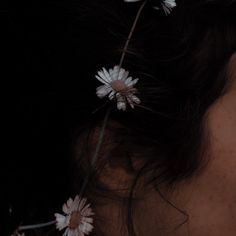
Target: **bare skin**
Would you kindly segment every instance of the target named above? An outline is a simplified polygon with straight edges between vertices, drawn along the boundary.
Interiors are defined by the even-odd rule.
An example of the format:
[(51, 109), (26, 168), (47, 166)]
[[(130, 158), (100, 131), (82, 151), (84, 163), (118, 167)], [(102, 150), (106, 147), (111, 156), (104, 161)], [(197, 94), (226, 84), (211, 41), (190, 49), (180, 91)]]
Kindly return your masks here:
[[(148, 194), (146, 203), (142, 203), (143, 207), (150, 210), (145, 212), (145, 217), (139, 217), (140, 221), (149, 217), (149, 225), (146, 227), (146, 221), (141, 228), (145, 228), (140, 235), (157, 235), (158, 231), (161, 235), (182, 236), (186, 235), (195, 236), (224, 236), (222, 235), (232, 236), (236, 236), (236, 54), (234, 54), (230, 61), (229, 66), (230, 83), (226, 93), (217, 101), (211, 106), (206, 115), (206, 125), (209, 134), (210, 142), (208, 153), (209, 162), (205, 170), (199, 175), (186, 182), (179, 184), (174, 192), (170, 196), (170, 200), (182, 210), (184, 210), (189, 216), (188, 222), (177, 229), (173, 231), (176, 226), (185, 220), (185, 216), (169, 206), (156, 195), (156, 193)], [(154, 210), (157, 206), (160, 213), (156, 214)]]
[[(230, 84), (226, 93), (217, 101), (211, 106), (206, 115), (206, 125), (210, 138), (210, 144), (208, 152), (209, 163), (204, 171), (199, 175), (188, 181), (177, 186), (176, 190), (171, 197), (171, 201), (178, 207), (186, 212), (189, 216), (188, 222), (174, 232), (169, 229), (174, 229), (175, 225), (184, 221), (184, 216), (177, 211), (163, 203), (159, 204), (162, 214), (158, 216), (163, 222), (162, 226), (166, 227), (170, 226), (168, 230), (163, 229), (161, 235), (166, 235), (181, 236), (185, 235), (196, 236), (224, 236), (222, 235), (232, 236), (236, 236), (236, 54), (234, 54), (230, 61), (229, 68)], [(148, 235), (155, 235), (158, 230), (156, 226), (158, 225), (154, 210), (150, 210), (149, 215), (151, 223), (147, 229), (149, 231)], [(151, 209), (158, 205), (156, 195), (154, 192), (151, 196), (147, 197)], [(141, 235), (147, 235), (144, 231)]]
[(231, 59), (229, 68), (231, 83), (226, 94), (217, 101), (209, 110), (207, 116), (207, 125), (210, 136), (209, 159), (210, 161), (208, 166), (204, 173), (193, 182), (193, 186), (187, 186), (185, 190), (192, 189), (191, 197), (187, 206), (187, 210), (191, 213), (190, 222), (190, 235), (198, 236), (199, 235), (212, 235), (216, 236), (225, 235), (230, 236), (236, 235), (236, 53)]

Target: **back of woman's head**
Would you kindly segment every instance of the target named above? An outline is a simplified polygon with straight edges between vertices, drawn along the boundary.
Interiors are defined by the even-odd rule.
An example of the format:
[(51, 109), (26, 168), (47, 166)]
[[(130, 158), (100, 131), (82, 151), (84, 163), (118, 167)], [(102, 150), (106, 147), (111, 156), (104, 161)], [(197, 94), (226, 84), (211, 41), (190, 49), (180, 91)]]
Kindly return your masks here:
[[(181, 1), (168, 19), (159, 15), (155, 11), (151, 12), (149, 8), (145, 10), (130, 45), (130, 55), (129, 49), (123, 66), (130, 70), (133, 75), (139, 77), (139, 83), (137, 84), (138, 94), (141, 100), (141, 106), (122, 112), (112, 109), (111, 120), (118, 122), (123, 128), (122, 136), (126, 149), (134, 150), (138, 148), (137, 153), (149, 171), (157, 170), (158, 179), (165, 182), (172, 183), (192, 176), (203, 165), (207, 148), (207, 134), (204, 119), (207, 109), (225, 92), (228, 83), (227, 70), (227, 65), (235, 50), (236, 45), (235, 6), (235, 1)], [(97, 127), (105, 112), (104, 108), (100, 109), (92, 118), (93, 127)], [(114, 48), (117, 43), (111, 39)], [(124, 3), (120, 8), (127, 7)], [(114, 51), (114, 59), (117, 52)], [(113, 132), (117, 132), (113, 126)], [(138, 147), (142, 146), (142, 151)]]
[[(107, 104), (115, 107), (111, 111), (106, 134), (95, 169), (89, 162), (88, 155), (92, 155), (91, 150), (94, 150), (102, 127), (102, 121), (106, 110), (103, 106), (94, 114), (81, 131), (76, 142), (76, 174), (80, 170), (78, 178), (80, 184), (76, 181), (76, 189), (79, 191), (83, 179), (89, 169), (93, 174), (87, 186), (87, 193), (90, 197), (95, 191), (97, 195), (114, 197), (114, 189), (101, 182), (105, 179), (100, 177), (106, 172), (106, 168), (122, 168), (131, 175), (132, 184), (126, 186), (129, 193), (125, 198), (129, 202), (128, 206), (130, 210), (133, 193), (141, 178), (145, 177), (145, 183), (153, 184), (156, 188), (163, 183), (170, 187), (199, 173), (207, 164), (207, 155), (209, 139), (207, 126), (205, 121), (208, 109), (226, 92), (229, 83), (228, 72), (228, 62), (236, 50), (236, 17), (235, 13), (236, 1), (195, 1), (185, 0), (177, 2), (177, 7), (168, 18), (156, 12), (150, 8), (145, 9), (130, 44), (123, 67), (127, 69), (135, 76), (139, 77), (137, 88), (141, 104), (133, 109), (128, 109), (124, 112), (117, 111), (114, 104)], [(110, 36), (106, 36), (104, 40), (107, 48), (119, 48), (126, 38), (121, 35), (126, 33), (125, 26), (117, 24), (117, 33), (114, 27)], [(131, 5), (115, 4), (117, 8), (114, 15), (117, 19), (117, 12), (122, 12), (121, 23), (130, 22)], [(119, 49), (111, 52), (104, 51), (104, 55), (109, 55), (109, 59), (103, 57), (104, 63), (115, 62), (120, 51)], [(103, 14), (102, 9), (107, 3), (103, 3), (100, 14), (96, 12), (96, 17)], [(95, 106), (99, 107), (99, 102), (94, 102)], [(132, 218), (130, 211), (128, 220)], [(111, 26), (116, 26), (112, 20)]]

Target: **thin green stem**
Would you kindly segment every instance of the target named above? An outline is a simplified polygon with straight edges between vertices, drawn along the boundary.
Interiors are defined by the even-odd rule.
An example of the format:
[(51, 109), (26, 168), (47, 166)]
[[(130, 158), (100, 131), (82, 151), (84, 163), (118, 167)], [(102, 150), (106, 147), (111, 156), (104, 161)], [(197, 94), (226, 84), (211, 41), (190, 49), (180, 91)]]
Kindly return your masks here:
[(145, 0), (140, 7), (137, 13), (134, 21), (130, 31), (124, 47), (120, 60), (119, 65), (119, 67), (120, 69), (123, 63), (125, 54), (126, 54), (129, 43), (131, 39), (136, 26), (139, 18), (143, 9), (146, 4), (148, 0)]
[(49, 226), (54, 224), (57, 222), (54, 220), (52, 221), (51, 221), (44, 223), (30, 225), (26, 225), (20, 226), (19, 225), (18, 230), (21, 231), (35, 229)]
[[(111, 111), (111, 107), (109, 107), (106, 113), (103, 121), (102, 128), (99, 135), (98, 142), (96, 146), (96, 148), (94, 154), (91, 159), (91, 163), (92, 167), (94, 166), (97, 160), (102, 144), (104, 140), (105, 131), (108, 121), (109, 116)], [(89, 173), (86, 178), (81, 188), (80, 192), (80, 196), (82, 196), (84, 192), (86, 186), (88, 182), (90, 177), (90, 173)]]
[(95, 163), (98, 157), (99, 151), (100, 151), (103, 140), (104, 139), (105, 129), (107, 125), (109, 116), (111, 111), (111, 106), (107, 111), (104, 118), (101, 131), (99, 135), (98, 143), (96, 147), (95, 152), (91, 160), (92, 167), (93, 166), (94, 166)]

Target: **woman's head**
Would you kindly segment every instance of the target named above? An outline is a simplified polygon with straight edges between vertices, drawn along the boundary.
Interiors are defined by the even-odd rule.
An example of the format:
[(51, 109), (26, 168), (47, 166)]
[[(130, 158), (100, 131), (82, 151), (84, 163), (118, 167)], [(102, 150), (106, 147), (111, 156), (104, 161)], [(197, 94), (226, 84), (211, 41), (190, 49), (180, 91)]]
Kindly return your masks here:
[[(235, 94), (234, 85), (236, 41), (235, 1), (186, 1), (178, 1), (178, 7), (160, 29), (160, 23), (155, 23), (160, 18), (150, 15), (151, 28), (147, 31), (147, 24), (140, 23), (146, 32), (145, 37), (138, 31), (131, 44), (134, 49), (137, 45), (141, 46), (144, 57), (142, 58), (129, 55), (123, 66), (129, 69), (132, 73), (140, 78), (137, 87), (142, 106), (123, 112), (112, 110), (109, 123), (109, 129), (100, 156), (103, 162), (97, 165), (95, 177), (88, 188), (88, 192), (97, 186), (103, 190), (107, 188), (113, 190), (114, 185), (109, 185), (109, 179), (113, 179), (112, 173), (108, 173), (108, 178), (104, 178), (103, 172), (118, 166), (125, 170), (133, 184), (127, 186), (132, 195), (138, 180), (148, 176), (147, 183), (154, 183), (157, 188), (162, 183), (173, 186), (200, 173), (201, 167), (205, 167), (212, 155), (214, 148), (218, 146), (217, 141), (224, 145), (223, 149), (235, 153), (228, 145), (234, 146), (235, 132), (228, 132), (235, 124), (236, 115), (235, 110)], [(89, 138), (85, 140), (91, 151), (95, 146), (97, 134), (101, 128), (101, 121), (106, 112), (103, 108), (94, 115)], [(140, 20), (149, 21), (149, 11), (148, 13)], [(229, 105), (228, 114), (223, 110)], [(142, 68), (137, 68), (136, 64), (142, 64)], [(84, 162), (79, 161), (79, 169)], [(79, 140), (84, 140), (85, 134)], [(217, 132), (220, 126), (222, 131)], [(84, 151), (84, 160), (86, 156)]]
[[(150, 30), (146, 30), (145, 40), (146, 44), (142, 45), (142, 51), (147, 50), (150, 54), (144, 54), (145, 59), (137, 58), (133, 55), (128, 55), (128, 63), (133, 56), (133, 64), (123, 65), (128, 68), (135, 69), (135, 61), (141, 61), (144, 65), (142, 69), (137, 69), (140, 80), (137, 86), (142, 107), (137, 107), (133, 110), (122, 112), (113, 110), (110, 117), (110, 122), (114, 121), (119, 124), (119, 129), (123, 132), (118, 132), (116, 126), (113, 126), (112, 136), (119, 136), (120, 141), (115, 144), (115, 150), (126, 150), (122, 153), (130, 157), (138, 156), (142, 161), (143, 165), (142, 172), (151, 172), (152, 180), (172, 184), (197, 174), (198, 170), (207, 163), (207, 153), (210, 140), (207, 118), (208, 110), (222, 97), (226, 94), (231, 86), (229, 70), (230, 59), (236, 50), (236, 29), (234, 9), (235, 1), (183, 1), (178, 3), (178, 7), (166, 24), (159, 32), (154, 23), (150, 24), (152, 26)], [(92, 129), (98, 128), (105, 111), (102, 109), (95, 114), (92, 123)], [(141, 32), (138, 31), (138, 40), (133, 39), (133, 45), (142, 43)], [(147, 44), (149, 38), (157, 40), (156, 44)], [(143, 17), (140, 21), (149, 21), (148, 14)], [(171, 46), (175, 49), (172, 53), (167, 49)], [(158, 21), (152, 15), (150, 21)]]
[[(131, 76), (139, 78), (137, 95), (141, 100), (141, 105), (123, 112), (116, 110), (116, 105), (96, 97), (95, 92), (97, 84), (94, 75), (102, 66), (109, 68), (117, 64), (135, 14), (142, 1), (128, 4), (121, 0), (107, 0), (97, 1), (68, 1), (65, 7), (50, 4), (39, 9), (41, 13), (40, 20), (30, 17), (27, 10), (20, 18), (16, 13), (13, 21), (16, 28), (12, 30), (22, 39), (53, 39), (37, 41), (39, 44), (25, 46), (20, 49), (19, 72), (26, 73), (32, 86), (32, 72), (37, 77), (33, 80), (43, 84), (31, 103), (28, 103), (28, 95), (19, 101), (20, 121), (30, 128), (26, 133), (28, 138), (17, 144), (23, 150), (33, 128), (37, 128), (37, 134), (32, 140), (32, 148), (27, 151), (31, 160), (33, 150), (43, 150), (37, 156), (43, 153), (44, 159), (38, 158), (40, 164), (44, 169), (46, 161), (51, 174), (47, 156), (54, 163), (53, 152), (57, 161), (65, 155), (67, 142), (64, 138), (78, 123), (80, 128), (76, 137), (74, 165), (75, 169), (75, 178), (70, 178), (74, 183), (76, 194), (80, 193), (81, 187), (87, 180), (88, 171), (91, 175), (85, 193), (95, 209), (112, 202), (118, 215), (117, 204), (124, 200), (126, 204), (124, 216), (128, 209), (128, 225), (132, 227), (132, 203), (136, 202), (136, 193), (143, 194), (144, 183), (153, 190), (153, 184), (162, 198), (160, 187), (176, 187), (182, 180), (190, 180), (194, 176), (199, 175), (206, 169), (202, 168), (213, 164), (218, 168), (217, 174), (225, 187), (226, 180), (235, 180), (234, 173), (228, 169), (224, 172), (222, 168), (227, 162), (231, 169), (235, 169), (235, 139), (235, 86), (236, 19), (235, 0), (176, 0), (177, 6), (167, 18), (163, 11), (156, 11), (148, 3), (142, 13), (129, 45), (122, 67), (130, 71)], [(105, 103), (112, 108), (96, 165), (91, 165), (91, 158), (94, 154), (102, 128), (102, 124), (106, 111), (106, 105), (91, 115), (91, 109), (99, 107)], [(56, 197), (58, 201), (70, 191), (65, 182), (66, 172), (56, 187), (60, 193)], [(95, 16), (86, 19), (86, 15), (91, 10), (89, 4), (94, 5)], [(97, 210), (95, 217), (95, 224), (100, 223), (103, 219)], [(67, 191), (64, 195), (60, 192), (63, 182)], [(49, 137), (42, 143), (49, 126)], [(29, 211), (30, 222), (34, 214)], [(33, 180), (32, 184), (38, 189), (38, 185)], [(105, 227), (108, 223), (103, 221), (101, 225)], [(158, 211), (159, 207), (154, 207), (152, 211)], [(60, 148), (57, 143), (65, 143)], [(34, 124), (29, 124), (28, 117)], [(96, 234), (100, 227), (95, 227)], [(46, 181), (49, 187), (52, 182)], [(154, 4), (162, 1), (154, 0)], [(25, 21), (25, 17), (33, 19)], [(215, 185), (219, 185), (219, 181), (215, 181)], [(28, 106), (23, 106), (26, 100)], [(19, 126), (19, 121), (13, 127)], [(45, 215), (44, 209), (40, 214)], [(31, 10), (36, 11), (34, 5)], [(48, 114), (52, 118), (48, 121)], [(39, 208), (35, 209), (31, 212), (36, 212)], [(24, 85), (27, 80), (21, 81)], [(42, 135), (38, 133), (42, 129)]]

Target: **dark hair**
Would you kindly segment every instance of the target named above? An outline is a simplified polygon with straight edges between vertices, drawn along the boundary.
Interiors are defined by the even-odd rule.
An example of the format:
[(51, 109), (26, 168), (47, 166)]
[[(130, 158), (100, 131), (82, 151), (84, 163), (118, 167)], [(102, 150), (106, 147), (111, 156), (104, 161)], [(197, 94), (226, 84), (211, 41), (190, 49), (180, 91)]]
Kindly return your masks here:
[[(159, 194), (167, 201), (160, 191), (159, 186), (164, 183), (171, 188), (177, 183), (198, 174), (201, 169), (207, 164), (207, 148), (208, 142), (207, 127), (205, 127), (205, 114), (209, 107), (226, 91), (227, 81), (227, 66), (230, 58), (236, 49), (235, 1), (178, 1), (178, 7), (168, 19), (160, 16), (155, 16), (156, 12), (151, 12), (148, 8), (140, 20), (140, 26), (131, 42), (130, 51), (125, 62), (125, 67), (130, 69), (133, 74), (141, 77), (138, 86), (139, 96), (142, 102), (142, 106), (122, 113), (112, 109), (111, 119), (121, 125), (117, 128), (113, 125), (109, 132), (113, 133), (110, 137), (110, 143), (105, 142), (105, 146), (116, 146), (113, 150), (106, 148), (100, 152), (108, 152), (108, 158), (98, 163), (91, 178), (86, 193), (90, 196), (96, 193), (95, 204), (100, 204), (98, 196), (114, 198), (115, 193), (110, 190), (103, 183), (99, 183), (99, 177), (106, 163), (119, 162), (125, 162), (122, 168), (128, 168), (133, 175), (133, 185), (129, 188), (129, 198), (125, 197), (127, 213), (127, 226), (130, 236), (135, 234), (132, 222), (132, 209), (135, 200), (134, 193), (140, 179), (144, 176), (148, 176), (147, 182), (154, 185)], [(83, 158), (87, 159), (88, 155), (84, 152), (82, 157), (76, 158), (77, 166), (77, 172), (85, 174), (89, 164)], [(92, 130), (101, 125), (102, 116), (106, 113), (102, 108), (92, 119)], [(143, 164), (138, 170), (129, 165), (127, 161), (133, 155), (141, 159)], [(92, 134), (88, 132), (88, 137), (94, 135), (93, 130)], [(188, 215), (176, 207), (179, 211), (187, 216)], [(85, 170), (83, 163), (87, 163)], [(78, 139), (83, 140), (85, 135)], [(90, 142), (87, 146), (92, 147)]]

